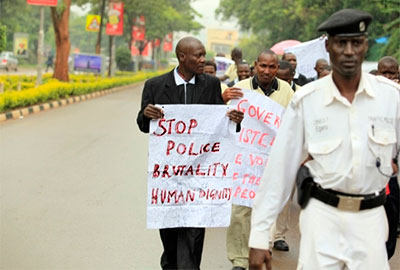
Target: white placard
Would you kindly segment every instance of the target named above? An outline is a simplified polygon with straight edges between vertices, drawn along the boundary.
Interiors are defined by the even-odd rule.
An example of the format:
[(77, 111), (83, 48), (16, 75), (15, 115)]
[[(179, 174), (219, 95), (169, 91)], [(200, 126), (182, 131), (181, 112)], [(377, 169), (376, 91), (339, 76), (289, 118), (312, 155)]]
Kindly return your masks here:
[(235, 159), (234, 158), (232, 180), (233, 178), (233, 188), (232, 192), (233, 200), (233, 204), (251, 207), (257, 190), (260, 183), (262, 174), (266, 165), (271, 148), (275, 139), (276, 133), (281, 124), (281, 121), (285, 108), (268, 97), (251, 90), (242, 90), (244, 94), (243, 98), (239, 100), (233, 100), (231, 105), (235, 105), (238, 110), (243, 111), (245, 115), (241, 125), (241, 132), (236, 134)]
[(229, 227), (232, 195), (232, 178), (231, 167), (234, 155), (232, 148), (234, 144), (234, 135), (237, 125), (229, 119), (226, 114), (229, 107), (225, 105), (163, 105), (164, 119), (151, 120), (149, 146), (148, 173), (147, 228), (200, 227)]
[(312, 78), (318, 75), (314, 69), (315, 64), (318, 59), (325, 59), (329, 64), (329, 55), (325, 47), (325, 43), (326, 37), (321, 37), (316, 39), (301, 43), (302, 44), (297, 45), (284, 49), (284, 53), (292, 53), (296, 56), (297, 60), (297, 64), (296, 71), (304, 75), (308, 78)]

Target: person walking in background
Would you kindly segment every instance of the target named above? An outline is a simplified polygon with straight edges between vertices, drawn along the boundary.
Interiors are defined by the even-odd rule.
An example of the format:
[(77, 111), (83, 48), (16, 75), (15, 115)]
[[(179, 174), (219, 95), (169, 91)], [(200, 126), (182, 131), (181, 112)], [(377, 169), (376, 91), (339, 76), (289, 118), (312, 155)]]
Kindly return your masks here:
[[(206, 74), (208, 74), (214, 77), (216, 77), (217, 69), (216, 63), (214, 61), (208, 60), (206, 61), (205, 62), (204, 71), (202, 71)], [(228, 87), (227, 85), (222, 82), (221, 83), (221, 89), (223, 93)]]
[(229, 87), (231, 87), (233, 86), (238, 82), (245, 79), (249, 78), (251, 75), (250, 67), (248, 63), (243, 61), (237, 64), (237, 78), (226, 85)]
[(284, 53), (282, 56), (282, 60), (286, 60), (287, 61), (292, 65), (294, 74), (293, 79), (294, 83), (298, 85), (302, 86), (308, 83), (309, 81), (309, 79), (302, 74), (298, 73), (296, 69), (297, 65), (297, 58), (295, 54), (291, 53)]
[(230, 65), (223, 76), (222, 75), (219, 79), (223, 82), (226, 80), (229, 80), (229, 82), (234, 81), (237, 77), (237, 64), (241, 62), (243, 58), (242, 57), (242, 51), (241, 49), (236, 47), (237, 48), (233, 48), (231, 52), (231, 58), (235, 63)]
[(294, 91), (295, 91), (301, 88), (300, 86), (294, 83), (293, 78), (293, 69), (291, 65), (288, 61), (282, 60), (280, 60), (279, 63), (279, 69), (277, 73), (277, 77), (282, 80), (285, 81), (290, 85), (293, 90)]
[(325, 69), (326, 66), (329, 66), (329, 64), (327, 60), (322, 58), (316, 61), (314, 69), (316, 71), (317, 75), (317, 76), (313, 78), (313, 80), (317, 80), (317, 79), (321, 78), (321, 74)]
[(378, 63), (378, 70), (377, 75), (380, 75), (385, 77), (397, 83), (399, 83), (399, 65), (397, 61), (394, 57), (390, 56), (386, 56), (382, 58), (381, 58)]
[[(389, 229), (389, 235), (386, 244), (387, 251), (389, 259), (394, 255), (397, 241), (397, 233), (399, 221), (400, 200), (399, 187), (397, 177), (391, 177), (388, 184), (387, 189), (387, 197), (386, 201), (384, 205), (386, 214), (388, 219)], [(397, 60), (393, 57), (389, 56), (385, 56), (379, 60), (378, 65), (377, 75), (382, 76), (396, 83), (400, 82), (398, 81), (398, 70), (399, 66)]]
[(53, 62), (54, 56), (52, 52), (50, 52), (47, 58), (46, 63), (46, 72), (48, 72), (48, 69), (51, 68), (53, 69)]

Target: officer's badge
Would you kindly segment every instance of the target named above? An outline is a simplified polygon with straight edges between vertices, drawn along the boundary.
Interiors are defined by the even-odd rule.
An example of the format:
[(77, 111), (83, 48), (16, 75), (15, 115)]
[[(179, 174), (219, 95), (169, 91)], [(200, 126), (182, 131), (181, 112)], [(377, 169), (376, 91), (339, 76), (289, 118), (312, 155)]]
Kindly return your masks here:
[(364, 32), (366, 27), (364, 20), (363, 22), (362, 20), (359, 24), (359, 28), (360, 32)]

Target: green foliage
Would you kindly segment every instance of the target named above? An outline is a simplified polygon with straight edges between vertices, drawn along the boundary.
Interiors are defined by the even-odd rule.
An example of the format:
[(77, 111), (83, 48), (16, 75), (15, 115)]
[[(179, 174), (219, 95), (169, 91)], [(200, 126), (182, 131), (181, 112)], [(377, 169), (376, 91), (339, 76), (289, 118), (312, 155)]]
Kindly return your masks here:
[[(175, 31), (185, 31), (187, 32), (200, 30), (202, 27), (199, 23), (195, 21), (195, 15), (201, 16), (189, 5), (194, 0), (130, 0), (128, 1), (124, 1), (124, 32), (123, 37), (126, 45), (130, 49), (131, 39), (131, 33), (134, 19), (141, 15), (145, 16), (146, 38), (149, 42), (156, 39), (162, 40), (168, 33)], [(101, 1), (97, 0), (75, 0), (74, 3), (80, 6), (90, 3), (92, 7), (91, 13), (100, 14), (99, 10), (100, 10)], [(116, 39), (116, 44), (119, 45), (119, 38)]]
[[(367, 11), (373, 15), (374, 19), (368, 30), (369, 34), (370, 46), (375, 38), (387, 35), (391, 37), (387, 46), (386, 54), (399, 55), (399, 34), (400, 11), (398, 1), (382, 0), (344, 0), (340, 1), (334, 0), (284, 0), (280, 1), (268, 0), (253, 0), (249, 1), (235, 0), (221, 0), (217, 13), (223, 19), (236, 18), (241, 28), (252, 32), (259, 43), (263, 42), (265, 48), (270, 48), (273, 44), (286, 39), (294, 39), (302, 41), (306, 41), (316, 38), (322, 34), (317, 31), (318, 26), (328, 17), (335, 12), (343, 8), (355, 8)], [(388, 25), (394, 25), (389, 28)]]
[[(40, 20), (40, 6), (28, 5), (26, 0), (0, 0), (0, 24), (5, 25), (6, 27), (7, 42), (5, 51), (13, 51), (13, 36), (15, 32), (29, 33), (28, 48), (29, 63), (35, 63), (36, 61), (37, 44)], [(44, 7), (45, 13), (44, 28), (45, 36), (47, 35), (49, 30), (53, 31), (51, 23), (50, 8)]]
[(255, 60), (257, 59), (259, 52), (260, 52), (266, 49), (265, 45), (266, 41), (261, 38), (263, 37), (259, 37), (253, 34), (248, 37), (242, 38), (240, 41), (239, 46), (242, 50), (244, 58), (250, 65), (253, 65)]
[(4, 24), (3, 26), (0, 22), (0, 52), (4, 51), (6, 49), (7, 39), (6, 30), (7, 28)]
[(380, 44), (376, 43), (369, 47), (366, 57), (367, 58), (371, 61), (379, 61), (379, 60), (383, 54), (383, 53), (385, 46), (384, 44)]
[(384, 55), (389, 55), (395, 57), (400, 63), (400, 17), (398, 17), (384, 27), (385, 32), (390, 34), (389, 40), (384, 49)]
[[(69, 27), (71, 47), (71, 51), (75, 48), (79, 48), (80, 52), (87, 53), (95, 53), (95, 46), (97, 39), (98, 32), (89, 32), (85, 30), (86, 26), (86, 15), (82, 16), (79, 16), (75, 14), (70, 15)], [(102, 43), (104, 49), (107, 47), (107, 44), (104, 39)]]
[(128, 48), (124, 46), (125, 47), (119, 47), (116, 51), (116, 56), (115, 54), (116, 60), (116, 62), (118, 69), (125, 71), (130, 69), (129, 68), (131, 64), (131, 53)]
[(145, 16), (146, 38), (149, 41), (157, 39), (162, 40), (166, 34), (175, 31), (198, 31), (203, 27), (194, 20), (194, 15), (197, 14), (190, 5), (191, 0), (131, 0), (125, 2), (124, 11), (124, 38), (130, 45), (131, 37), (131, 31), (133, 24), (133, 19), (141, 15)]

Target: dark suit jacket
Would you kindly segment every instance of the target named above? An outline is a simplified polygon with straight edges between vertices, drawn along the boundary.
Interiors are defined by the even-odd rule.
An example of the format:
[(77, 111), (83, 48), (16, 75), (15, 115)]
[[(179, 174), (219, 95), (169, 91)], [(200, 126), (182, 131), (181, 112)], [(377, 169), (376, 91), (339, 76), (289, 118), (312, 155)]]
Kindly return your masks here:
[(299, 85), (302, 86), (308, 83), (309, 81), (310, 83), (310, 80), (302, 74), (299, 74), (299, 77), (297, 79), (293, 79), (294, 82)]
[[(144, 116), (143, 111), (148, 104), (184, 104), (182, 97), (182, 92), (183, 86), (177, 87), (174, 78), (174, 70), (170, 71), (170, 72), (154, 78), (147, 80), (144, 87), (142, 95), (141, 109), (138, 114), (137, 119), (137, 123), (141, 131), (147, 133), (149, 132), (149, 127), (150, 119)], [(194, 85), (187, 84), (187, 89), (191, 91), (191, 100), (188, 104), (224, 104), (222, 97), (220, 82), (218, 78), (205, 74), (196, 75), (196, 76)]]

